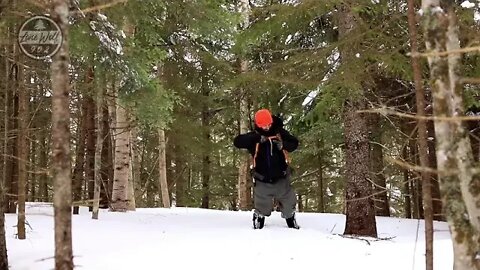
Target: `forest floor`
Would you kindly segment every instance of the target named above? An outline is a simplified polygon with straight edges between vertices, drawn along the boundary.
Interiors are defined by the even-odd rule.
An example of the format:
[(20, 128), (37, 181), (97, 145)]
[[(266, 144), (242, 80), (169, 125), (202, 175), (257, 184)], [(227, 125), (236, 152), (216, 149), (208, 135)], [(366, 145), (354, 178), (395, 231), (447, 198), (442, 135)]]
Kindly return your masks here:
[[(288, 228), (278, 212), (267, 218), (264, 229), (255, 231), (252, 227), (252, 212), (237, 212), (189, 208), (153, 209), (138, 209), (134, 212), (118, 213), (101, 210), (98, 220), (92, 220), (87, 208), (81, 208), (80, 215), (73, 216), (73, 248), (75, 269), (88, 270), (207, 269), (211, 270), (222, 269), (237, 270), (328, 269), (385, 269), (418, 270), (425, 269), (424, 221), (393, 218), (377, 217), (377, 226), (379, 239), (368, 238), (356, 239), (342, 236), (346, 216), (338, 214), (298, 213), (297, 220), (302, 229), (298, 230)], [(27, 240), (16, 240), (16, 214), (6, 214), (6, 230), (8, 255), (11, 270), (54, 270), (54, 233), (53, 210), (51, 204), (39, 203), (29, 203), (26, 208), (27, 218)], [(442, 222), (435, 222), (434, 268), (438, 270), (452, 269), (453, 261), (452, 244), (447, 224)]]

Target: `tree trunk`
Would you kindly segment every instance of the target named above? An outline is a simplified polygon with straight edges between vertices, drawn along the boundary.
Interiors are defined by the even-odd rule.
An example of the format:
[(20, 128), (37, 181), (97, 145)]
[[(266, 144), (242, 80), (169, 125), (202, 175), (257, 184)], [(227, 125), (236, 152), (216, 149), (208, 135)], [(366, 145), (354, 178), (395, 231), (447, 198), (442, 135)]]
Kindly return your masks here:
[(159, 190), (162, 197), (162, 201), (163, 207), (168, 208), (170, 207), (170, 200), (167, 179), (166, 154), (166, 142), (165, 133), (164, 129), (160, 129), (158, 130), (159, 138), (159, 186), (160, 190)]
[[(5, 59), (7, 80), (6, 83), (7, 88), (5, 92), (5, 116), (4, 123), (5, 127), (4, 160), (4, 171), (5, 195), (6, 193), (5, 199), (6, 213), (16, 213), (17, 209), (16, 204), (17, 197), (12, 194), (18, 194), (16, 178), (16, 156), (16, 128), (15, 124), (16, 114), (16, 97), (15, 88), (16, 74), (18, 71), (18, 66), (15, 62), (11, 61), (6, 57)], [(17, 54), (16, 49), (16, 45), (12, 45), (11, 50), (7, 44), (7, 56), (13, 57)], [(15, 33), (16, 25), (10, 25), (8, 32), (9, 40), (15, 37)], [(11, 44), (16, 44), (12, 39)]]
[(204, 144), (202, 158), (202, 169), (201, 173), (202, 185), (202, 198), (201, 207), (208, 209), (210, 204), (210, 189), (211, 167), (211, 146), (210, 148), (211, 140), (210, 120), (211, 116), (209, 111), (210, 91), (210, 86), (208, 85), (209, 79), (209, 75), (207, 69), (208, 68), (203, 65), (201, 75), (202, 73), (202, 91), (203, 103), (201, 117), (201, 123), (203, 132), (203, 136)]
[[(18, 128), (19, 126), (17, 144), (18, 158), (17, 162), (18, 168), (18, 195), (17, 202), (18, 206), (17, 223), (18, 239), (26, 239), (25, 224), (25, 212), (26, 194), (27, 178), (28, 174), (27, 170), (28, 150), (28, 143), (27, 139), (28, 133), (28, 125), (29, 121), (28, 110), (29, 96), (28, 91), (24, 84), (24, 70), (23, 66), (19, 66), (18, 69), (16, 88), (19, 100)], [(20, 57), (15, 57), (18, 62)]]
[[(252, 202), (251, 178), (249, 172), (249, 163), (248, 165), (249, 158), (249, 154), (241, 152), (239, 157), (238, 172), (238, 208), (241, 210), (250, 210), (251, 200)], [(248, 133), (248, 103), (246, 100), (245, 96), (240, 98), (240, 113), (239, 117), (240, 129), (240, 134)]]
[[(423, 219), (424, 215), (423, 206), (422, 191), (422, 187), (421, 176), (419, 172), (415, 171), (411, 171), (412, 177), (412, 181), (410, 181), (410, 188), (412, 196), (413, 208), (413, 219)], [(411, 164), (419, 165), (419, 159), (417, 146), (415, 138), (409, 141), (410, 158)]]
[[(4, 269), (7, 270), (8, 268), (8, 260), (6, 244), (5, 223), (4, 206), (0, 207), (0, 269)], [(4, 187), (3, 183), (0, 183), (0, 201), (4, 201)]]
[[(18, 114), (19, 104), (18, 93), (14, 88), (12, 109), (13, 113), (10, 118), (11, 122), (10, 126), (12, 127), (10, 134), (12, 151), (11, 149), (10, 169), (10, 173), (9, 185), (8, 191), (10, 199), (10, 203), (8, 213), (17, 213), (18, 197), (18, 142), (17, 144), (18, 136)], [(15, 66), (15, 70), (19, 68)]]
[[(241, 210), (250, 210), (252, 206), (252, 196), (251, 194), (252, 180), (249, 173), (249, 154), (241, 152), (239, 157), (238, 174), (238, 208)], [(248, 98), (248, 90), (241, 86), (240, 85), (239, 106), (239, 119), (240, 135), (248, 132), (249, 121)], [(240, 0), (239, 3), (242, 20), (240, 27), (242, 29), (246, 29), (250, 23), (250, 12), (251, 14), (249, 0)], [(240, 56), (237, 60), (239, 69), (237, 73), (242, 74), (248, 71), (248, 61)]]
[[(364, 98), (364, 93), (360, 93), (355, 100), (346, 100), (344, 107), (344, 125), (345, 151), (346, 207), (346, 222), (344, 234), (348, 234), (366, 236), (377, 237), (374, 202), (372, 196), (372, 186), (369, 180), (369, 168), (370, 164), (368, 132), (366, 120), (366, 116), (356, 112), (367, 108)], [(346, 37), (355, 27), (356, 19), (354, 14), (346, 4), (342, 4), (339, 8), (338, 19), (339, 38)], [(354, 53), (348, 48), (342, 48), (340, 52), (342, 59), (346, 59)]]
[[(7, 100), (8, 92), (8, 65), (9, 67), (7, 54), (8, 52), (7, 45), (5, 45), (4, 54), (5, 52), (5, 63), (0, 63), (0, 64), (5, 64), (5, 79), (4, 100), (3, 98), (4, 106), (4, 130), (3, 137), (4, 135), (3, 152), (4, 156), (3, 157), (3, 178), (0, 182), (0, 240), (0, 269), (8, 269), (7, 241), (5, 235), (5, 203), (5, 179), (6, 181), (5, 167), (7, 163), (7, 156), (5, 155), (7, 151), (8, 139), (8, 117), (7, 113), (8, 109), (8, 98)], [(6, 40), (9, 40), (8, 36)], [(0, 74), (1, 77), (4, 74)]]
[(102, 159), (103, 137), (102, 135), (103, 133), (103, 91), (100, 87), (96, 89), (97, 94), (96, 103), (96, 112), (97, 110), (96, 119), (96, 144), (95, 149), (94, 172), (94, 193), (93, 200), (92, 219), (98, 219), (98, 216), (100, 204), (100, 197), (102, 180), (102, 176), (101, 171), (102, 167), (101, 163)]
[(108, 208), (110, 205), (110, 196), (112, 193), (113, 179), (114, 177), (113, 160), (112, 133), (110, 127), (110, 123), (108, 105), (108, 99), (104, 97), (103, 118), (102, 116), (103, 121), (102, 136), (103, 140), (102, 155), (102, 163), (101, 161), (102, 169), (102, 175), (101, 204), (100, 208)]
[(45, 129), (40, 132), (40, 134), (41, 134), (39, 139), (40, 143), (40, 147), (39, 164), (41, 172), (39, 179), (40, 199), (41, 202), (45, 202), (49, 201), (48, 190), (48, 176), (47, 172), (49, 147), (47, 135), (48, 133)]
[[(414, 57), (411, 61), (413, 70), (416, 99), (416, 113), (418, 117), (418, 126), (417, 139), (419, 146), (419, 155), (420, 167), (425, 169), (421, 171), (422, 193), (423, 201), (424, 205), (425, 227), (426, 259), (426, 270), (433, 270), (433, 211), (430, 173), (425, 170), (429, 167), (427, 137), (428, 137), (427, 128), (427, 124), (424, 119), (426, 106), (424, 90), (422, 82), (422, 71), (418, 62), (418, 58)], [(416, 23), (415, 16), (415, 7), (414, 0), (408, 0), (408, 18), (410, 38), (411, 49), (412, 55), (418, 52)]]
[(139, 136), (138, 127), (133, 127), (132, 130), (131, 142), (132, 154), (132, 181), (134, 184), (133, 186), (134, 190), (135, 198), (138, 198), (142, 196), (142, 187), (141, 170), (142, 166), (141, 162), (142, 156), (141, 158), (142, 152), (141, 154), (140, 146), (141, 142), (138, 138)]
[[(451, 53), (443, 55), (430, 55), (428, 59), (430, 68), (430, 76), (432, 84), (433, 105), (435, 120), (435, 131), (437, 142), (436, 152), (442, 198), (445, 208), (446, 217), (450, 227), (454, 249), (454, 269), (480, 269), (480, 262), (478, 258), (479, 222), (480, 188), (478, 174), (473, 174), (473, 158), (469, 139), (461, 121), (456, 117), (464, 115), (463, 92), (459, 79), (460, 58), (459, 54)], [(439, 1), (422, 0), (422, 8), (424, 15), (424, 27), (427, 50), (439, 53), (459, 49), (458, 29), (453, 4), (444, 0), (441, 7)]]
[[(39, 154), (39, 149), (37, 146), (38, 143), (36, 134), (31, 134), (30, 136), (31, 140), (29, 144), (29, 149), (30, 153), (29, 158), (29, 165), (26, 169), (29, 171), (28, 175), (28, 179), (30, 179), (29, 184), (29, 197), (28, 201), (34, 202), (38, 201), (37, 186), (38, 188), (38, 169), (36, 165), (36, 161), (38, 160)], [(31, 127), (32, 130), (37, 130), (38, 126), (37, 128), (34, 121)]]
[(70, 158), (69, 95), (70, 86), (69, 83), (69, 68), (68, 33), (68, 15), (69, 9), (67, 0), (53, 0), (51, 14), (52, 18), (59, 26), (63, 34), (63, 42), (61, 48), (53, 58), (52, 67), (52, 145), (52, 152), (53, 156), (52, 163), (54, 182), (54, 210), (55, 232), (55, 269), (60, 270), (73, 270), (73, 264), (71, 221), (71, 169)]
[(78, 117), (79, 119), (79, 124), (77, 130), (77, 139), (76, 152), (75, 165), (73, 171), (73, 199), (74, 203), (73, 212), (75, 215), (79, 214), (79, 207), (78, 205), (82, 199), (82, 184), (84, 179), (85, 157), (86, 128), (87, 116), (87, 102), (85, 96), (82, 99)]
[[(1, 71), (0, 78), (3, 78), (4, 93), (3, 98), (4, 120), (3, 127), (4, 131), (3, 136), (3, 149), (2, 154), (4, 154), (2, 161), (2, 178), (0, 182), (0, 269), (8, 269), (8, 257), (6, 245), (5, 222), (5, 217), (4, 213), (5, 209), (5, 190), (6, 172), (7, 156), (5, 155), (7, 151), (8, 139), (8, 100), (7, 98), (9, 90), (8, 69), (9, 64), (8, 59), (8, 45), (4, 45), (4, 51), (3, 49), (4, 56), (0, 58), (6, 60), (0, 64), (2, 66)], [(9, 41), (9, 29), (7, 26), (5, 32), (0, 32), (1, 35), (6, 34), (6, 41)]]
[[(433, 216), (434, 220), (445, 221), (445, 218), (443, 212), (443, 207), (441, 199), (440, 188), (438, 179), (438, 175), (435, 173), (431, 173), (432, 196), (433, 206)], [(435, 144), (436, 143), (434, 125), (433, 121), (429, 121), (427, 124), (428, 134), (429, 139), (428, 142), (428, 148), (429, 164), (432, 169), (437, 170), (437, 164)]]
[(116, 114), (116, 126), (115, 149), (114, 179), (112, 197), (112, 211), (118, 211), (123, 212), (127, 211), (128, 203), (128, 178), (130, 158), (129, 136), (129, 121), (128, 121), (126, 109), (117, 103)]
[(374, 199), (375, 207), (375, 211), (377, 216), (390, 216), (390, 208), (389, 199), (387, 195), (386, 179), (384, 173), (383, 153), (382, 140), (382, 130), (380, 118), (380, 115), (376, 114), (373, 114), (368, 116), (370, 135), (370, 149), (371, 167), (370, 167), (372, 182), (374, 187), (373, 191), (375, 195)]
[(320, 147), (318, 147), (319, 151), (317, 155), (318, 155), (318, 167), (319, 169), (317, 179), (318, 184), (317, 195), (318, 200), (317, 207), (317, 211), (321, 213), (325, 213), (325, 198), (324, 196), (325, 192), (323, 174), (323, 159)]
[[(412, 198), (410, 187), (409, 171), (406, 167), (402, 169), (403, 173), (403, 186), (404, 184), (402, 195), (403, 193), (404, 199), (405, 218), (409, 218), (408, 219), (412, 218), (412, 217), (411, 196)], [(408, 159), (408, 150), (407, 146), (404, 146), (402, 150), (402, 159), (405, 161), (409, 160)]]
[[(3, 132), (2, 171), (2, 182), (0, 183), (0, 187), (3, 192), (0, 197), (1, 207), (2, 208), (1, 212), (3, 213), (8, 210), (10, 203), (8, 197), (4, 196), (7, 190), (5, 190), (7, 186), (8, 175), (7, 170), (9, 163), (9, 123), (10, 96), (10, 81), (9, 70), (10, 64), (8, 59), (9, 51), (9, 47), (7, 43), (4, 46), (4, 63), (0, 63), (4, 66), (4, 91), (3, 100), (4, 104), (3, 108), (4, 112), (3, 126), (4, 132)], [(10, 31), (9, 27), (6, 27), (6, 40), (10, 42)], [(2, 262), (5, 258), (6, 261), (6, 253), (4, 258), (2, 253)]]
[(133, 150), (132, 145), (133, 139), (131, 135), (131, 132), (129, 132), (130, 139), (130, 160), (128, 168), (128, 175), (129, 179), (128, 183), (127, 198), (128, 201), (127, 206), (127, 210), (130, 211), (134, 211), (136, 210), (135, 191), (135, 187), (134, 189), (135, 182), (133, 176), (133, 165), (132, 167), (133, 158), (132, 160), (133, 154)]
[[(238, 196), (239, 206), (238, 206), (240, 210), (250, 210), (251, 202), (252, 200), (251, 195), (251, 191), (252, 181), (249, 172), (249, 154), (245, 152), (245, 153), (241, 152), (239, 157), (238, 178)], [(248, 120), (249, 118), (248, 103), (245, 90), (242, 90), (242, 94), (240, 97), (239, 107), (240, 111), (239, 119), (240, 129), (240, 134), (248, 133)], [(247, 65), (247, 61), (242, 61), (241, 66)], [(246, 67), (240, 69), (243, 69), (246, 71)]]
[(372, 196), (372, 187), (369, 181), (369, 144), (366, 117), (356, 112), (366, 108), (365, 101), (357, 100), (359, 101), (350, 101), (346, 104), (344, 109), (345, 149), (346, 170), (345, 174), (346, 178), (346, 224), (344, 234), (359, 235), (366, 236), (377, 237), (374, 202)]
[[(86, 144), (85, 167), (85, 186), (87, 190), (88, 198), (89, 211), (93, 211), (92, 202), (94, 194), (94, 181), (95, 175), (94, 171), (95, 157), (95, 145), (96, 141), (95, 124), (95, 114), (96, 116), (95, 107), (95, 102), (90, 94), (86, 98), (87, 103), (86, 132)], [(93, 90), (93, 69), (90, 69), (87, 73), (87, 82), (89, 90)]]
[(166, 154), (166, 174), (168, 186), (169, 196), (171, 201), (170, 204), (171, 206), (176, 205), (176, 199), (174, 195), (177, 192), (175, 191), (177, 182), (174, 176), (175, 175), (172, 167), (171, 166), (171, 165), (173, 161), (176, 165), (175, 161), (175, 156), (174, 147), (172, 147), (170, 139), (171, 139), (169, 132), (165, 132), (165, 137), (166, 137), (165, 141), (168, 142), (168, 143), (165, 150)]
[(130, 211), (134, 211), (136, 210), (135, 191), (135, 187), (134, 189), (135, 182), (133, 176), (133, 164), (132, 166), (133, 160), (133, 149), (132, 144), (134, 143), (133, 134), (132, 130), (130, 129), (128, 133), (129, 133), (129, 158), (128, 175), (129, 181), (128, 179), (127, 199), (128, 201), (127, 206), (127, 210)]
[(303, 196), (302, 194), (298, 194), (298, 211), (300, 212), (304, 212)]

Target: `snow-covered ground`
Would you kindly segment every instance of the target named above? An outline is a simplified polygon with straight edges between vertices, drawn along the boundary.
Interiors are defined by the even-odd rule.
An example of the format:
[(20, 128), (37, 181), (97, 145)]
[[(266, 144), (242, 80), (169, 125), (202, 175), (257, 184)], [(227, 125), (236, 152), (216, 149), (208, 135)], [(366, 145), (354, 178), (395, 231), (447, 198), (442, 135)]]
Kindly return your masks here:
[[(343, 232), (345, 216), (336, 214), (297, 213), (297, 219), (302, 228), (300, 230), (288, 229), (279, 213), (273, 213), (271, 217), (267, 218), (265, 228), (261, 230), (252, 230), (251, 212), (238, 212), (185, 208), (159, 209), (139, 209), (135, 212), (119, 213), (101, 211), (99, 220), (92, 220), (87, 208), (82, 208), (80, 215), (73, 217), (73, 239), (74, 261), (76, 269), (90, 270), (175, 269), (206, 269), (211, 270), (222, 269), (270, 269), (275, 270), (290, 269), (389, 269), (425, 269), (423, 221), (377, 217), (377, 226), (380, 238), (386, 238), (390, 240), (362, 240), (345, 238), (339, 235)], [(7, 248), (11, 270), (54, 270), (54, 235), (53, 210), (50, 204), (36, 204), (27, 204), (27, 240), (19, 240), (15, 238), (16, 228), (16, 215), (6, 214)], [(450, 235), (446, 223), (435, 223), (434, 261), (436, 270), (452, 269), (453, 257)]]

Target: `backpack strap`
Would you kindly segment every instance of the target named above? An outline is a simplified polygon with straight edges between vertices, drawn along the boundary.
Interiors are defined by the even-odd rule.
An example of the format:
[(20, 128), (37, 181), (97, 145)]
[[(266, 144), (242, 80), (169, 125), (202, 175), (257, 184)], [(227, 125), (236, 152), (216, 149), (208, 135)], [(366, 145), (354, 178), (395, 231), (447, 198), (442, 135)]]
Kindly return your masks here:
[[(289, 157), (288, 152), (284, 149), (282, 149), (283, 155), (284, 153), (285, 160), (287, 165), (290, 165), (291, 161)], [(277, 139), (281, 141), (282, 142), (283, 142), (281, 137), (279, 132), (276, 137), (277, 137)]]
[[(259, 148), (260, 143), (256, 143), (254, 157), (253, 155), (252, 169), (255, 169), (256, 167), (256, 160)], [(288, 153), (284, 148), (282, 151), (284, 155), (286, 164), (289, 165), (291, 163), (289, 158)], [(271, 142), (272, 139), (276, 139), (280, 141), (282, 141), (280, 134), (276, 134), (278, 135), (266, 137)]]

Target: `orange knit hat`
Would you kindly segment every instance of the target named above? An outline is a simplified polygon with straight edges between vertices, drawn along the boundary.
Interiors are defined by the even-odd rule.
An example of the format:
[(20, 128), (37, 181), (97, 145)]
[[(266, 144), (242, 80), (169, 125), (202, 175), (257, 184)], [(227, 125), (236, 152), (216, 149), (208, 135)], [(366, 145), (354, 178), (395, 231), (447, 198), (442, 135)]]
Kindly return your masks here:
[(255, 115), (255, 123), (258, 127), (262, 127), (261, 128), (272, 124), (273, 122), (273, 120), (270, 111), (267, 109), (262, 109), (258, 111), (257, 111)]

